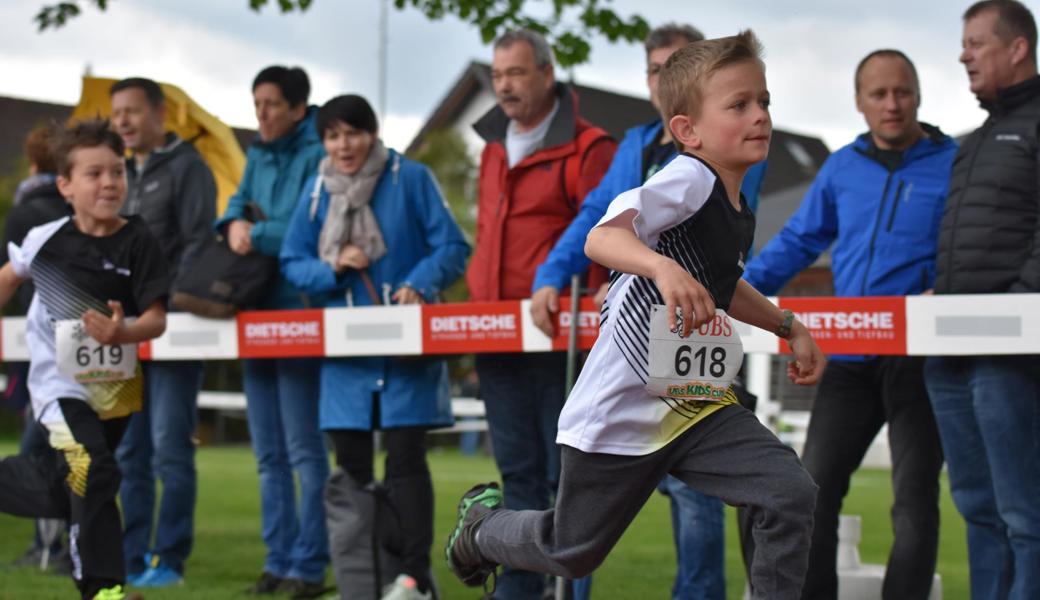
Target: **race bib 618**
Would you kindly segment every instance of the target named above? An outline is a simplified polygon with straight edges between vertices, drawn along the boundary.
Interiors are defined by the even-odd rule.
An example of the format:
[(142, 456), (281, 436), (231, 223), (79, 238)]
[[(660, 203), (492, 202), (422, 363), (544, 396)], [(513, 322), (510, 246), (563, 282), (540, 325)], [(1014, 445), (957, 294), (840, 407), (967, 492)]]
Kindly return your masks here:
[(670, 331), (666, 306), (654, 305), (651, 309), (649, 359), (649, 377), (645, 388), (651, 395), (689, 401), (721, 401), (725, 396), (743, 361), (743, 349), (741, 341), (728, 315), (718, 309), (714, 318), (692, 331), (687, 338), (680, 337), (681, 318), (676, 332)]

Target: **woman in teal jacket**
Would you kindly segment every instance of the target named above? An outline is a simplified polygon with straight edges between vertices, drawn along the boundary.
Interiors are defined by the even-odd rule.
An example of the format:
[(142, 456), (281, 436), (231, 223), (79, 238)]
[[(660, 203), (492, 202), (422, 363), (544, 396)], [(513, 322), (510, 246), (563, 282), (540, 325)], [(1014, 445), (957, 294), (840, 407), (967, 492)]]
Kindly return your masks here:
[[(329, 471), (328, 460), (318, 422), (318, 387), (320, 359), (310, 358), (244, 359), (243, 370), (249, 428), (259, 473), (263, 540), (268, 548), (262, 575), (249, 591), (258, 595), (285, 591), (296, 597), (318, 597), (324, 589), (325, 570), (329, 561), (322, 494)], [(226, 231), (231, 249), (241, 254), (256, 252), (277, 257), (304, 180), (312, 173), (325, 153), (315, 129), (316, 107), (308, 107), (309, 81), (302, 69), (271, 66), (259, 72), (252, 86), (261, 139), (248, 148), (246, 171), (223, 216), (217, 221), (217, 228)], [(279, 275), (261, 308), (287, 309), (304, 307), (307, 303), (304, 294)], [(248, 222), (246, 206), (252, 202), (262, 211), (265, 221)], [(300, 493), (297, 501), (294, 470), (300, 481)]]
[[(436, 301), (438, 294), (462, 275), (470, 249), (447, 207), (430, 170), (381, 145), (374, 111), (361, 96), (347, 95), (332, 99), (318, 111), (317, 125), (328, 155), (304, 188), (281, 250), (282, 271), (289, 281), (325, 306), (411, 304)], [(333, 441), (337, 465), (350, 476), (353, 485), (365, 486), (373, 480), (373, 430), (382, 429), (387, 450), (386, 482), (402, 526), (402, 572), (395, 584), (419, 592), (405, 597), (424, 598), (431, 587), (429, 554), (433, 533), (433, 490), (425, 456), (425, 431), (452, 423), (446, 363), (441, 358), (325, 358), (321, 371), (320, 422)], [(333, 547), (334, 564), (340, 549)], [(338, 508), (327, 503), (330, 513)]]

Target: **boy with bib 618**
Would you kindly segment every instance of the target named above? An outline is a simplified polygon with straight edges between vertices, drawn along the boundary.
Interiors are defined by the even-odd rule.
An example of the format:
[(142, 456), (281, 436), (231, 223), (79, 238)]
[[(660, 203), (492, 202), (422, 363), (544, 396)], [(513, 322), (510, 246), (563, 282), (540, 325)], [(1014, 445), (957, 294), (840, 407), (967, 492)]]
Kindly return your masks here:
[(666, 473), (670, 473), (701, 492), (749, 509), (756, 547), (749, 573), (753, 598), (798, 599), (807, 563), (816, 487), (795, 454), (738, 403), (729, 385), (741, 363), (743, 351), (730, 316), (786, 338), (794, 355), (787, 373), (793, 382), (806, 385), (818, 382), (826, 361), (805, 327), (740, 279), (754, 232), (754, 217), (738, 190), (747, 168), (766, 158), (771, 134), (769, 101), (759, 43), (751, 31), (735, 36), (693, 43), (672, 54), (661, 74), (659, 93), (665, 120), (683, 153), (639, 188), (618, 195), (585, 243), (588, 257), (614, 270), (603, 310), (599, 337), (560, 416), (557, 440), (562, 446), (562, 472), (555, 508), (545, 511), (505, 511), (497, 484), (478, 485), (465, 494), (459, 505), (459, 520), (446, 549), (449, 568), (468, 585), (482, 585), (498, 564), (570, 578), (586, 575), (601, 563)]

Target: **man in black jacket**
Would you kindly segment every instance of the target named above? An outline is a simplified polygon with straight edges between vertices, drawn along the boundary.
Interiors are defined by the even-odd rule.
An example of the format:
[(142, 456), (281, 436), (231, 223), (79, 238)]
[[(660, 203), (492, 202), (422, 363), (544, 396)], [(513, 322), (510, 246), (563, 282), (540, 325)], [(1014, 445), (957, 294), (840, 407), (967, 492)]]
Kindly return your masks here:
[[(146, 385), (144, 410), (134, 414), (117, 453), (123, 477), (120, 494), (124, 520), (124, 553), (127, 563), (127, 582), (140, 587), (163, 587), (180, 583), (193, 540), (193, 521), (197, 486), (193, 439), (197, 422), (197, 397), (202, 381), (202, 361), (154, 361), (143, 364)], [(162, 90), (153, 80), (133, 78), (117, 82), (110, 90), (113, 126), (133, 155), (127, 159), (128, 196), (123, 208), (124, 215), (140, 215), (158, 240), (167, 261), (172, 283), (178, 274), (190, 269), (211, 230), (215, 217), (216, 185), (211, 171), (191, 144), (164, 130), (165, 106)], [(154, 546), (149, 546), (152, 539), (156, 478), (162, 481), (162, 498), (155, 526)]]
[[(963, 51), (959, 59), (966, 66), (971, 88), (990, 117), (964, 141), (955, 160), (940, 231), (935, 294), (964, 294), (1040, 292), (1040, 185), (1040, 83), (1036, 63), (1037, 28), (1029, 10), (1014, 0), (985, 0), (972, 5), (964, 15)], [(926, 379), (947, 461), (952, 496), (967, 525), (972, 598), (1040, 598), (1040, 453), (1040, 359), (1035, 356), (960, 356), (929, 358), (926, 367)]]

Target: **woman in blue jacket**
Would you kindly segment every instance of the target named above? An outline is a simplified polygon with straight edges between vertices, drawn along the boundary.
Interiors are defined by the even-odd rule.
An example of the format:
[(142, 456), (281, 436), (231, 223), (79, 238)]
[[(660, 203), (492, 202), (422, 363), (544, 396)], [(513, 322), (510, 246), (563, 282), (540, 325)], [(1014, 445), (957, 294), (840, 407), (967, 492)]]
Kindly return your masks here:
[[(256, 594), (286, 592), (301, 598), (316, 597), (324, 591), (325, 570), (329, 561), (322, 492), (330, 468), (318, 422), (317, 397), (320, 360), (312, 358), (283, 358), (243, 360), (244, 389), (247, 397), (247, 416), (253, 449), (258, 463), (263, 539), (267, 549), (263, 572), (249, 592)], [(253, 81), (253, 94), (260, 139), (248, 148), (245, 173), (223, 216), (217, 221), (217, 228), (226, 232), (231, 250), (243, 255), (254, 252), (276, 257), (304, 181), (314, 171), (325, 152), (313, 125), (317, 108), (306, 105), (311, 85), (303, 69), (273, 66), (263, 69)], [(306, 307), (306, 297), (283, 277), (277, 277), (260, 308), (270, 309), (293, 309)], [(256, 205), (266, 218), (254, 223), (247, 219), (247, 205)], [(300, 491), (298, 500), (294, 472), (299, 477)]]
[[(289, 281), (325, 306), (430, 303), (463, 273), (469, 248), (428, 168), (384, 147), (377, 135), (377, 118), (367, 101), (357, 95), (335, 97), (318, 110), (317, 128), (328, 154), (304, 188), (281, 250), (282, 271)], [(429, 598), (431, 585), (429, 555), (433, 534), (433, 490), (425, 455), (425, 431), (452, 423), (446, 363), (440, 359), (374, 357), (325, 359), (321, 371), (320, 423), (333, 441), (337, 465), (360, 487), (373, 481), (373, 430), (382, 429), (387, 450), (386, 483), (403, 531), (402, 572), (394, 584), (417, 592), (407, 598)]]

